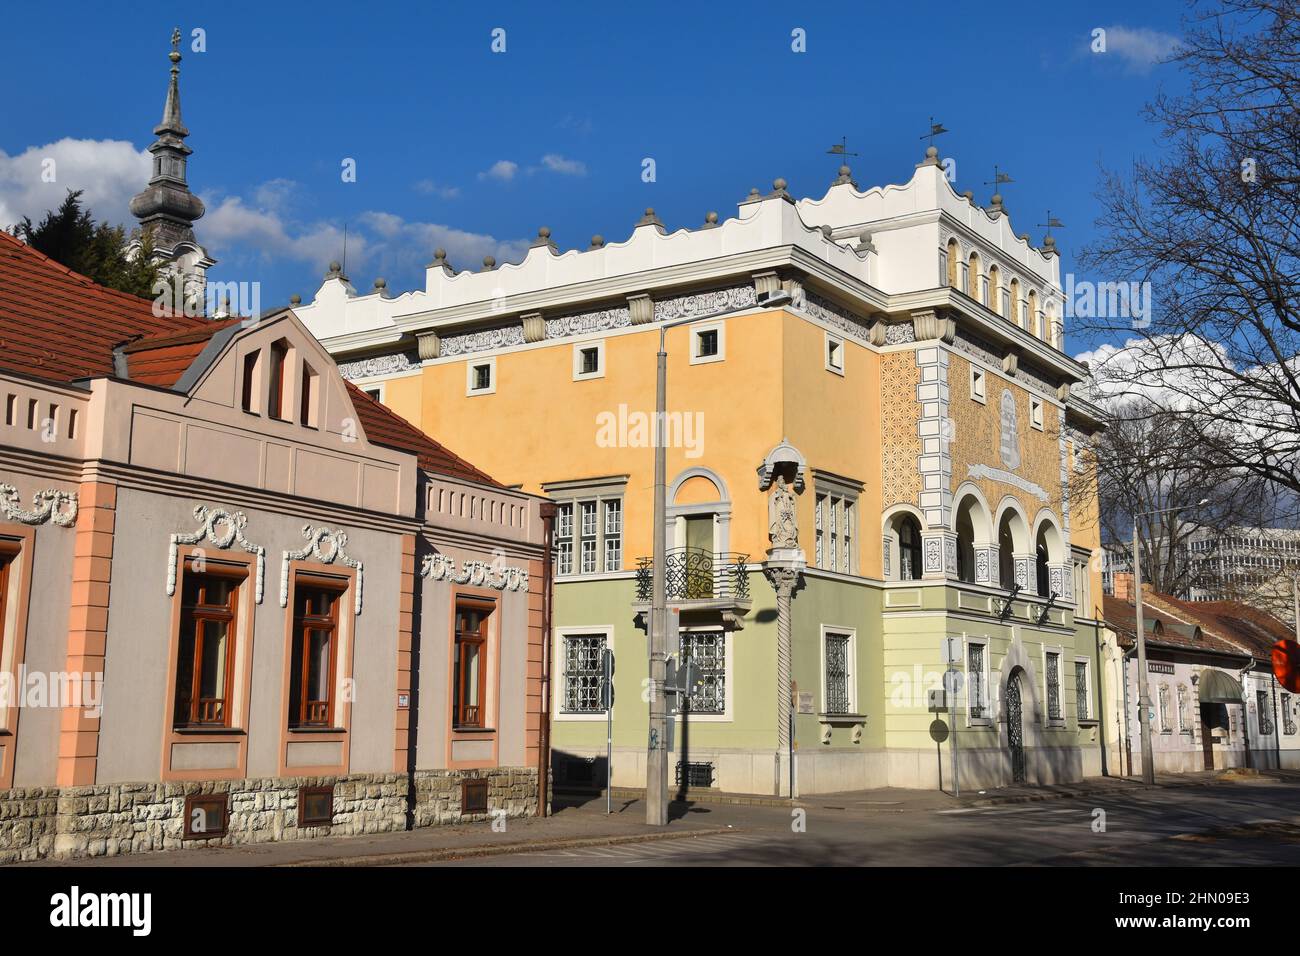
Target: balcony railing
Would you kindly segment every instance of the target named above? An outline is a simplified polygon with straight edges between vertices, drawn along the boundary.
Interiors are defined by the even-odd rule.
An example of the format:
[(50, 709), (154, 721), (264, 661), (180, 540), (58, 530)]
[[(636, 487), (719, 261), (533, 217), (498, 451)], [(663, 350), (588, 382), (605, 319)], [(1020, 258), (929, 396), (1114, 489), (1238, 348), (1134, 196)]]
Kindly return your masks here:
[[(747, 567), (748, 555), (731, 552), (713, 552), (692, 548), (678, 548), (668, 550), (665, 557), (665, 587), (667, 601), (712, 601), (745, 600), (749, 598)], [(652, 601), (653, 557), (643, 557), (638, 560), (637, 577), (637, 600), (644, 603)]]

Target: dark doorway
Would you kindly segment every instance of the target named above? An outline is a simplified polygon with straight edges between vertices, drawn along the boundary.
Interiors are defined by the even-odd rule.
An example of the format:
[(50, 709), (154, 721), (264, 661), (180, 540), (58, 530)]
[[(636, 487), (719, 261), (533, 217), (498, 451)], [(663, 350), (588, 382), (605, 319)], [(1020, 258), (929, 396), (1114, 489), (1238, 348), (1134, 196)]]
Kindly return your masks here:
[(1228, 719), (1226, 706), (1220, 703), (1201, 703), (1200, 708), (1202, 744), (1205, 770), (1214, 770), (1215, 766), (1213, 750), (1213, 746), (1221, 730), (1227, 738)]
[(1011, 756), (1013, 783), (1024, 783), (1026, 779), (1026, 770), (1023, 734), (1021, 685), (1022, 671), (1016, 670), (1008, 680), (1006, 694), (1006, 704), (1008, 743)]

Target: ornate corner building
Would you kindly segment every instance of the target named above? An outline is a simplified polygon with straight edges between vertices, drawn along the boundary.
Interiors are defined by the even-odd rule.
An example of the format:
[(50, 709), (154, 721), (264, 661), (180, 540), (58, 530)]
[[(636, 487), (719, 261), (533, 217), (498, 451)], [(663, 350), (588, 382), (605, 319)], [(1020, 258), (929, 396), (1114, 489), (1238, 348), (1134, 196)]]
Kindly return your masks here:
[[(680, 786), (759, 794), (811, 793), (883, 786), (934, 787), (941, 777), (933, 734), (956, 730), (963, 786), (1074, 780), (1100, 771), (1093, 556), (1100, 544), (1087, 448), (1100, 426), (1095, 409), (1070, 393), (1086, 370), (1064, 353), (1059, 258), (1049, 238), (1040, 249), (1015, 234), (1000, 199), (987, 209), (954, 192), (933, 149), (905, 184), (860, 190), (846, 167), (822, 197), (795, 199), (782, 179), (745, 197), (729, 219), (710, 213), (699, 228), (669, 231), (649, 209), (624, 240), (561, 251), (544, 227), (522, 262), (458, 270), (437, 250), (422, 289), (393, 296), (382, 280), (362, 294), (333, 266), (312, 301), (295, 310), (356, 385), (429, 432), (440, 435), (508, 484), (546, 495), (556, 505), (552, 715), (556, 786), (603, 782), (605, 731), (600, 689), (601, 651), (615, 652), (613, 778), (616, 785), (644, 785), (648, 718), (645, 620), (653, 568), (652, 490), (655, 436), (662, 429), (667, 458), (666, 571), (675, 655), (696, 665), (669, 742)], [(929, 691), (940, 687), (947, 656), (963, 679), (955, 708), (932, 712)], [(655, 416), (655, 368), (661, 333), (666, 345), (667, 413)]]

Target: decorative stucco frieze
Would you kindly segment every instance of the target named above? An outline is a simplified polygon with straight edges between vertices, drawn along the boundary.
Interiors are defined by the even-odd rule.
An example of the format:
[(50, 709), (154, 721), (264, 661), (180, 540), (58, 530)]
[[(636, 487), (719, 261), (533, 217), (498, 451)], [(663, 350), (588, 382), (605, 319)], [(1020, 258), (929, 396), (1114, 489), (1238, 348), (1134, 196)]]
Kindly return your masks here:
[(301, 534), (309, 543), (300, 550), (287, 550), (283, 552), (280, 586), (280, 607), (288, 607), (289, 574), (291, 561), (311, 558), (323, 564), (340, 563), (357, 571), (355, 614), (361, 615), (363, 607), (363, 563), (347, 554), (345, 549), (349, 537), (345, 532), (324, 527), (314, 527), (309, 524), (302, 527)]
[(507, 566), (496, 561), (490, 563), (466, 559), (458, 572), (455, 559), (448, 555), (439, 553), (426, 556), (421, 564), (421, 576), (434, 581), (443, 581), (480, 587), (485, 586), (498, 590), (527, 591), (529, 586), (528, 570)]
[(907, 344), (915, 342), (915, 330), (911, 323), (904, 322), (885, 325), (885, 345), (892, 345)]
[[(870, 321), (857, 315), (839, 305), (810, 292), (804, 292), (804, 305), (800, 309), (813, 318), (828, 324), (863, 343), (871, 342)], [(792, 306), (800, 308), (796, 302), (792, 302)]]
[(959, 350), (978, 359), (991, 367), (997, 367), (1002, 365), (1003, 359), (1001, 353), (996, 347), (963, 329), (959, 326), (956, 331), (953, 344)]
[(1050, 498), (1048, 492), (1039, 485), (1011, 472), (991, 467), (984, 464), (969, 464), (967, 471), (970, 478), (994, 480), (1011, 485), (1034, 496), (1044, 503)]
[(631, 307), (619, 306), (606, 309), (579, 313), (545, 320), (545, 338), (552, 339), (611, 330), (626, 327), (633, 324)]
[(522, 323), (486, 329), (449, 334), (441, 337), (440, 357), (455, 356), (526, 344)]
[(219, 549), (225, 550), (236, 544), (246, 552), (256, 556), (255, 585), (255, 603), (262, 604), (264, 591), (265, 547), (251, 543), (244, 537), (243, 530), (247, 523), (247, 517), (242, 511), (230, 512), (224, 509), (198, 505), (193, 510), (194, 519), (201, 524), (194, 532), (178, 532), (170, 535), (166, 577), (166, 595), (171, 596), (175, 594), (178, 551), (180, 545), (193, 546), (206, 541)]
[(417, 366), (405, 352), (391, 354), (342, 363), (338, 365), (339, 373), (349, 381), (392, 374), (407, 371)]
[(61, 527), (71, 527), (75, 525), (78, 512), (78, 497), (76, 492), (68, 492), (52, 489), (39, 490), (33, 494), (33, 510), (29, 511), (21, 508), (18, 490), (11, 484), (0, 484), (0, 512), (9, 518), (22, 524), (37, 525), (48, 522)]
[(679, 296), (656, 301), (654, 305), (655, 321), (669, 321), (690, 317), (704, 317), (723, 312), (752, 307), (757, 304), (756, 293), (753, 285), (742, 285), (712, 291)]
[(1025, 380), (1040, 391), (1044, 393), (1055, 397), (1057, 393), (1057, 384), (1049, 380), (1034, 368), (1022, 363), (1019, 367), (1019, 377)]

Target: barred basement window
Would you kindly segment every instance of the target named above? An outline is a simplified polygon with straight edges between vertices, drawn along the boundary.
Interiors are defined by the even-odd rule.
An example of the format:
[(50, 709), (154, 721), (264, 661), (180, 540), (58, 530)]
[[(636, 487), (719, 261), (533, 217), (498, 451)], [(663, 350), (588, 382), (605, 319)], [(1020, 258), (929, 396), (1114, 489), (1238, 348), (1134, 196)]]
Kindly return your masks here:
[(700, 682), (690, 695), (690, 711), (697, 714), (725, 714), (726, 675), (725, 670), (725, 634), (721, 632), (686, 632), (681, 635), (683, 660), (689, 658), (697, 668)]
[(1271, 718), (1268, 691), (1257, 691), (1257, 707), (1259, 718), (1260, 734), (1263, 736), (1271, 735), (1274, 731), (1274, 726)]
[(849, 658), (850, 636), (847, 634), (827, 632), (825, 639), (826, 670), (825, 711), (830, 714), (848, 714), (852, 711)]
[(1088, 665), (1086, 661), (1075, 661), (1076, 695), (1077, 719), (1082, 721), (1090, 719), (1090, 697), (1088, 677)]
[(1284, 733), (1288, 735), (1294, 735), (1296, 732), (1296, 726), (1292, 709), (1292, 699), (1291, 695), (1285, 693), (1281, 695), (1281, 707)]
[(987, 699), (985, 673), (986, 648), (984, 644), (971, 643), (968, 647), (968, 664), (967, 668), (969, 715), (971, 719), (982, 719), (987, 717)]
[(1169, 716), (1169, 688), (1167, 684), (1162, 683), (1159, 687), (1158, 694), (1158, 701), (1160, 728), (1162, 733), (1170, 732), (1171, 728)]
[(581, 714), (601, 712), (600, 685), (602, 674), (601, 656), (606, 644), (605, 635), (574, 635), (564, 637), (564, 686), (563, 713)]
[(1049, 720), (1062, 720), (1060, 684), (1060, 653), (1049, 652), (1046, 656), (1047, 711)]

